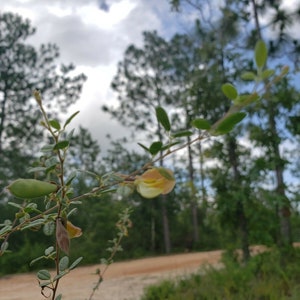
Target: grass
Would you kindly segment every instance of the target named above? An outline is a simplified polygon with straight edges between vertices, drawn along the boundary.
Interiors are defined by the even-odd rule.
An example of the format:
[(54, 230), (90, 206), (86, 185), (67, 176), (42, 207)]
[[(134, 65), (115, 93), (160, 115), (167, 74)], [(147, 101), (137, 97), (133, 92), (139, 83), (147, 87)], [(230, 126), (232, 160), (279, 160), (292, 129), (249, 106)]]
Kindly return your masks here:
[(224, 256), (223, 259), (224, 267), (220, 269), (208, 267), (188, 277), (178, 279), (174, 281), (166, 280), (157, 285), (151, 286), (146, 289), (142, 300), (218, 300), (300, 300), (300, 249), (290, 249), (286, 252), (281, 252), (275, 248), (273, 250), (260, 254), (252, 258), (246, 265), (242, 265), (235, 258)]

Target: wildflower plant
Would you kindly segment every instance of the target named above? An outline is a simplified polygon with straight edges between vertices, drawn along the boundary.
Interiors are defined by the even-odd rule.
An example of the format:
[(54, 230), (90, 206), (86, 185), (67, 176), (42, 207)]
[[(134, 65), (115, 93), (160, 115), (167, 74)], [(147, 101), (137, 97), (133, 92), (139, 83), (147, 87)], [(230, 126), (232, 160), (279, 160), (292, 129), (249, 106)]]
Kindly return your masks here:
[[(229, 82), (222, 86), (223, 93), (231, 102), (231, 106), (222, 118), (212, 125), (208, 120), (200, 118), (192, 120), (190, 130), (181, 132), (174, 132), (167, 113), (162, 107), (156, 107), (156, 118), (165, 131), (168, 140), (166, 144), (159, 142), (154, 142), (148, 147), (142, 144), (138, 144), (149, 154), (150, 158), (141, 169), (135, 170), (130, 174), (109, 173), (101, 176), (88, 171), (98, 179), (99, 185), (91, 187), (89, 192), (78, 196), (74, 196), (72, 187), (75, 182), (76, 172), (66, 172), (66, 164), (74, 130), (69, 130), (70, 124), (79, 112), (75, 112), (62, 124), (57, 120), (48, 117), (40, 92), (34, 90), (34, 96), (42, 115), (41, 125), (49, 137), (50, 143), (43, 146), (40, 150), (42, 154), (39, 160), (39, 165), (34, 167), (29, 170), (33, 178), (29, 179), (17, 179), (7, 186), (7, 191), (13, 196), (23, 200), (22, 204), (16, 201), (7, 203), (16, 208), (15, 220), (6, 220), (0, 227), (0, 256), (9, 251), (9, 239), (14, 232), (30, 229), (41, 230), (47, 235), (55, 237), (55, 243), (45, 249), (43, 254), (33, 260), (31, 264), (41, 260), (51, 260), (55, 269), (54, 275), (48, 269), (42, 269), (37, 272), (37, 277), (42, 295), (53, 300), (62, 300), (62, 295), (57, 293), (60, 279), (68, 274), (79, 265), (83, 257), (79, 257), (70, 262), (69, 255), (71, 248), (70, 240), (81, 236), (84, 232), (69, 220), (70, 216), (77, 210), (82, 200), (91, 196), (101, 197), (102, 194), (115, 193), (129, 194), (136, 191), (143, 197), (149, 199), (171, 192), (175, 185), (175, 176), (171, 169), (156, 166), (157, 162), (181, 149), (212, 136), (222, 135), (228, 133), (245, 118), (246, 114), (243, 109), (247, 106), (260, 100), (262, 96), (268, 89), (288, 72), (288, 68), (284, 67), (278, 74), (273, 70), (264, 70), (267, 57), (267, 49), (264, 41), (259, 41), (256, 46), (254, 58), (257, 70), (253, 72), (245, 72), (242, 77), (254, 83), (253, 92), (245, 94), (239, 94), (237, 88)], [(104, 274), (117, 252), (122, 250), (121, 243), (123, 238), (127, 236), (131, 225), (129, 208), (120, 214), (120, 218), (116, 225), (118, 230), (117, 236), (109, 242), (109, 258), (101, 261), (107, 266), (103, 271), (97, 270), (98, 281), (94, 287), (89, 298), (91, 300), (103, 280)], [(44, 200), (44, 208), (42, 211), (33, 200), (35, 198)], [(189, 142), (183, 144), (180, 138), (190, 136)]]

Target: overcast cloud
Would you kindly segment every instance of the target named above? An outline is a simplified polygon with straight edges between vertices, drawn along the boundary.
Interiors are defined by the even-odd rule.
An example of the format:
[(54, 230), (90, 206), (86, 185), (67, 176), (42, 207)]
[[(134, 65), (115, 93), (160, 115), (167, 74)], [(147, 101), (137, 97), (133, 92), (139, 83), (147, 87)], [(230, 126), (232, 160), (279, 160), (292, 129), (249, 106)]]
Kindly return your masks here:
[[(86, 74), (88, 79), (84, 86), (82, 95), (77, 104), (70, 108), (70, 113), (78, 110), (82, 111), (74, 124), (89, 128), (94, 138), (98, 140), (102, 149), (105, 149), (105, 136), (109, 133), (114, 138), (129, 135), (129, 130), (120, 126), (115, 120), (111, 120), (109, 115), (102, 112), (100, 108), (104, 104), (113, 104), (116, 98), (110, 88), (110, 83), (117, 70), (117, 64), (123, 57), (123, 53), (129, 44), (142, 45), (142, 32), (146, 30), (157, 30), (162, 36), (170, 36), (174, 33), (185, 29), (191, 18), (196, 18), (196, 14), (178, 14), (170, 12), (169, 0), (30, 0), (0, 0), (0, 10), (18, 13), (32, 21), (32, 25), (37, 28), (37, 32), (29, 41), (36, 46), (42, 43), (54, 43), (59, 46), (61, 55), (60, 61), (66, 63), (72, 62), (77, 66), (77, 70)], [(300, 0), (286, 0), (287, 5), (295, 5)], [(223, 0), (214, 0), (219, 6)]]
[(0, 0), (0, 8), (2, 12), (7, 11), (17, 13), (31, 20), (33, 26), (37, 28), (36, 34), (30, 38), (30, 43), (37, 46), (43, 43), (55, 43), (60, 47), (60, 61), (66, 63), (73, 62), (76, 66), (78, 71), (86, 74), (88, 79), (84, 86), (83, 93), (77, 104), (70, 108), (70, 113), (80, 109), (80, 113), (73, 125), (81, 125), (90, 129), (94, 138), (98, 140), (102, 149), (106, 148), (105, 136), (109, 133), (114, 138), (129, 135), (129, 130), (120, 126), (115, 120), (111, 120), (109, 115), (102, 112), (100, 108), (103, 104), (112, 103), (117, 99), (110, 88), (110, 83), (117, 70), (117, 64), (122, 58), (125, 50), (129, 44), (142, 45), (142, 32), (146, 30), (158, 30), (163, 36), (169, 36), (179, 29), (185, 26), (183, 16), (170, 12), (169, 1), (165, 0), (75, 0), (12, 0), (8, 1)]

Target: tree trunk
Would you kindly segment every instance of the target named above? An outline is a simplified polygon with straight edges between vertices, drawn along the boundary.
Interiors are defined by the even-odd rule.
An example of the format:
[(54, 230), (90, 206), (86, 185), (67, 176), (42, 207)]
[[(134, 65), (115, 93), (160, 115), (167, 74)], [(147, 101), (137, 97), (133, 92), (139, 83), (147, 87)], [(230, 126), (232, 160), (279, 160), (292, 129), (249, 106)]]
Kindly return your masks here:
[(284, 163), (281, 157), (279, 148), (280, 142), (280, 138), (277, 131), (276, 126), (275, 114), (274, 109), (271, 102), (268, 103), (269, 115), (269, 121), (270, 131), (272, 135), (272, 142), (271, 144), (273, 156), (274, 168), (276, 183), (275, 193), (277, 194), (279, 201), (278, 211), (280, 223), (280, 235), (278, 238), (278, 242), (279, 246), (287, 246), (292, 244), (292, 239), (290, 219), (290, 203), (288, 198), (286, 195), (284, 179), (283, 173), (284, 171)]
[(199, 156), (200, 160), (199, 158), (200, 179), (201, 191), (202, 205), (201, 207), (203, 211), (203, 215), (206, 216), (207, 206), (208, 208), (207, 196), (205, 184), (205, 177), (204, 166), (204, 162), (202, 146), (201, 142), (200, 140), (198, 144)]
[(154, 218), (155, 212), (155, 208), (154, 201), (152, 201), (152, 205), (151, 222), (151, 250), (154, 254), (156, 247), (156, 235), (155, 216)]
[[(245, 214), (243, 200), (238, 198), (237, 203), (236, 211), (236, 215), (238, 222), (239, 229), (241, 240), (241, 244), (243, 257), (243, 261), (246, 262), (249, 260), (250, 256), (249, 245), (249, 241), (248, 222), (247, 218)], [(238, 184), (240, 183), (240, 173), (238, 167), (237, 146), (235, 137), (228, 136), (228, 142), (229, 160), (233, 170), (234, 181)]]
[(7, 92), (4, 88), (3, 97), (3, 98), (0, 105), (0, 153), (2, 152), (3, 146), (3, 139), (4, 127), (4, 123), (6, 115), (6, 108), (7, 96)]
[[(197, 244), (199, 241), (198, 212), (198, 207), (196, 195), (196, 189), (194, 183), (195, 178), (194, 177), (194, 173), (193, 158), (191, 146), (189, 145), (187, 149), (188, 149), (188, 162), (189, 178), (191, 190), (191, 210), (192, 218), (193, 238), (193, 244)], [(188, 137), (188, 142), (190, 142), (190, 137)]]
[(166, 195), (162, 195), (162, 216), (164, 241), (165, 251), (166, 253), (170, 253), (171, 251), (171, 246), (170, 233), (168, 216), (166, 206)]
[[(271, 147), (271, 151), (273, 154), (274, 169), (276, 181), (276, 185), (275, 192), (280, 200), (281, 205), (278, 207), (278, 211), (280, 222), (280, 235), (278, 238), (278, 242), (280, 246), (291, 245), (292, 241), (291, 229), (290, 220), (290, 204), (289, 200), (286, 195), (285, 188), (283, 172), (284, 172), (284, 164), (280, 154), (279, 147), (281, 139), (277, 132), (276, 123), (276, 113), (273, 106), (272, 102), (268, 98), (268, 93), (265, 93), (266, 97), (268, 114), (269, 125), (269, 129), (272, 137)], [(262, 39), (261, 28), (258, 15), (257, 6), (255, 0), (251, 0), (252, 4), (255, 21), (258, 39)], [(265, 86), (269, 83), (266, 81)]]
[[(170, 231), (169, 224), (168, 213), (166, 207), (166, 195), (161, 195), (162, 201), (161, 209), (162, 217), (163, 233), (164, 243), (165, 253), (169, 253), (171, 252), (171, 248)], [(163, 160), (160, 160), (160, 166), (163, 167)], [(162, 140), (161, 138), (160, 140)]]

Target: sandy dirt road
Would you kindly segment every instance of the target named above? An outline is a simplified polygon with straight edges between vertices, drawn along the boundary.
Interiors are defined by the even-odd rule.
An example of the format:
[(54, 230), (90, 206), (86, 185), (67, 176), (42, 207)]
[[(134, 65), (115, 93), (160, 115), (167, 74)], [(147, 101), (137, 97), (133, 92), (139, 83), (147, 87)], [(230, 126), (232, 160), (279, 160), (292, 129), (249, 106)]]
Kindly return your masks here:
[[(197, 271), (206, 264), (215, 265), (220, 262), (222, 251), (217, 249), (216, 251), (200, 252), (157, 257), (114, 263), (110, 265), (107, 271), (104, 275), (104, 280), (99, 288), (96, 292), (92, 300), (139, 300), (145, 287), (161, 280), (185, 276)], [(97, 268), (104, 269), (104, 266), (97, 265), (78, 267), (61, 280), (59, 292), (63, 294), (62, 300), (85, 300), (89, 298), (93, 287), (97, 280), (95, 273)], [(12, 275), (5, 276), (0, 278), (0, 300), (44, 300), (48, 298), (42, 297), (35, 273)], [(263, 246), (253, 246), (250, 251), (254, 254), (264, 251), (267, 248)]]
[[(115, 263), (110, 266), (104, 276), (104, 280), (92, 299), (97, 300), (135, 300), (139, 299), (143, 292), (145, 286), (158, 282), (164, 279), (187, 275), (198, 270), (203, 264), (216, 264), (219, 260), (221, 255), (221, 251), (217, 251), (191, 253), (142, 259)], [(0, 278), (0, 300), (43, 300), (47, 299), (41, 295), (35, 273), (11, 275)], [(94, 265), (90, 266), (78, 267), (61, 280), (59, 292), (63, 294), (63, 300), (83, 300), (88, 299), (93, 287), (97, 280), (97, 276), (93, 274), (97, 268), (103, 269), (103, 266)]]

